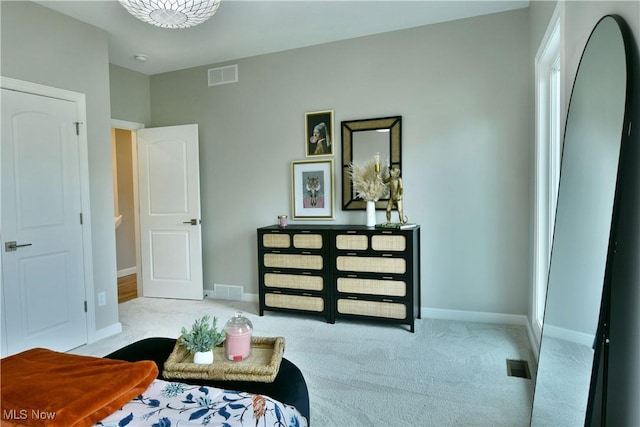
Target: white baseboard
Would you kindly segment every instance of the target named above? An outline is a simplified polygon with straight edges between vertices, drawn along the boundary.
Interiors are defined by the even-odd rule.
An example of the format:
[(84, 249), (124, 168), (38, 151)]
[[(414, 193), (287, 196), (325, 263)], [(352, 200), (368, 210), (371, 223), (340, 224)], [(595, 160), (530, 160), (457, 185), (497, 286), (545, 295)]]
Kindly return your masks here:
[(544, 327), (544, 336), (561, 339), (567, 341), (574, 343), (591, 347), (594, 345), (595, 335), (589, 334), (576, 331), (558, 327), (553, 325), (545, 324)]
[(259, 302), (259, 298), (258, 294), (249, 294), (245, 293), (243, 299), (243, 301), (248, 302), (257, 303)]
[(105, 328), (100, 329), (95, 331), (92, 342), (98, 341), (100, 340), (119, 333), (122, 332), (122, 325), (119, 321)]
[[(217, 299), (215, 290), (211, 289), (204, 289), (204, 294), (205, 298), (213, 299), (218, 301), (225, 300), (232, 300), (234, 299), (224, 298), (218, 298)], [(242, 298), (240, 301), (247, 302), (258, 303), (259, 299), (257, 294), (253, 294), (243, 293)]]
[(136, 266), (135, 266), (120, 270), (117, 271), (117, 276), (118, 278), (134, 274), (136, 274), (137, 270)]
[(526, 315), (514, 315), (498, 313), (493, 313), (457, 310), (439, 309), (422, 307), (421, 310), (422, 317), (437, 319), (488, 323), (505, 324), (524, 326), (528, 324)]
[(530, 322), (527, 321), (526, 324), (527, 333), (532, 351), (537, 362), (539, 359), (539, 350), (540, 344), (537, 338), (537, 336), (534, 332)]

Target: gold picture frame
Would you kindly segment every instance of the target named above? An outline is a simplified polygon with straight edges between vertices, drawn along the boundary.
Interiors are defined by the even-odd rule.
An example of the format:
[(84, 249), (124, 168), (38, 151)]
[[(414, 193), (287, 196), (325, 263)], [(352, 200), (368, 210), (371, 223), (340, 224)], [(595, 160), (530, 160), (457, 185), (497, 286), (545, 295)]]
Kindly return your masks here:
[(305, 114), (306, 157), (329, 156), (334, 154), (334, 140), (333, 133), (334, 127), (333, 114), (333, 110), (328, 110), (324, 111), (310, 112)]
[(292, 219), (334, 219), (335, 203), (333, 169), (333, 159), (325, 160), (312, 160), (292, 161), (291, 167), (292, 183)]

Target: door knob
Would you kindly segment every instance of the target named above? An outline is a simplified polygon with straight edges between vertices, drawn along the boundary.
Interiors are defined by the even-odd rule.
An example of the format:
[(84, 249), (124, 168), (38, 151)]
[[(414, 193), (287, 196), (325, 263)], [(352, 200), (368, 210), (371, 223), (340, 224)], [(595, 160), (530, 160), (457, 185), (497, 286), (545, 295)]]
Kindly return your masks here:
[(18, 245), (16, 241), (11, 241), (9, 242), (5, 242), (5, 251), (8, 252), (17, 251), (18, 248), (30, 246), (32, 245), (31, 243)]
[(192, 220), (183, 222), (183, 224), (198, 225), (198, 223), (201, 223), (201, 221), (197, 219), (190, 219)]

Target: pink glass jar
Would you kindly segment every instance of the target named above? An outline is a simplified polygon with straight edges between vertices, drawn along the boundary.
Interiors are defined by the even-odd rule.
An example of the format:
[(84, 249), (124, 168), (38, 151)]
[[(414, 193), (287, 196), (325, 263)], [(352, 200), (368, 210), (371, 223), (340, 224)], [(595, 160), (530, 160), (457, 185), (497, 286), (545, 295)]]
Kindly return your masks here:
[(224, 346), (225, 354), (228, 360), (235, 361), (241, 361), (246, 359), (251, 354), (251, 345), (253, 325), (247, 318), (243, 316), (241, 312), (237, 312), (234, 317), (228, 320), (225, 326), (226, 333), (226, 337)]

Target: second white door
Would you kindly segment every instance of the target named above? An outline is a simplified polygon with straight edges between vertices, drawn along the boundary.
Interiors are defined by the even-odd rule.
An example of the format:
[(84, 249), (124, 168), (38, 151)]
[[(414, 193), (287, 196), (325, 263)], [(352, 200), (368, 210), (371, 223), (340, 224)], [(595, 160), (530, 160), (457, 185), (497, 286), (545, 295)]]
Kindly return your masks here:
[(2, 196), (1, 200), (2, 232), (2, 278), (3, 342), (7, 347), (0, 349), (2, 357), (35, 347), (45, 347), (58, 351), (66, 351), (87, 343), (87, 311), (85, 294), (82, 211), (80, 175), (79, 140), (76, 130), (78, 119), (76, 102), (2, 88), (1, 167)]
[(200, 211), (199, 158), (198, 125), (186, 125), (143, 129), (137, 130), (141, 261), (143, 296), (148, 297), (187, 299), (203, 299), (202, 244)]

